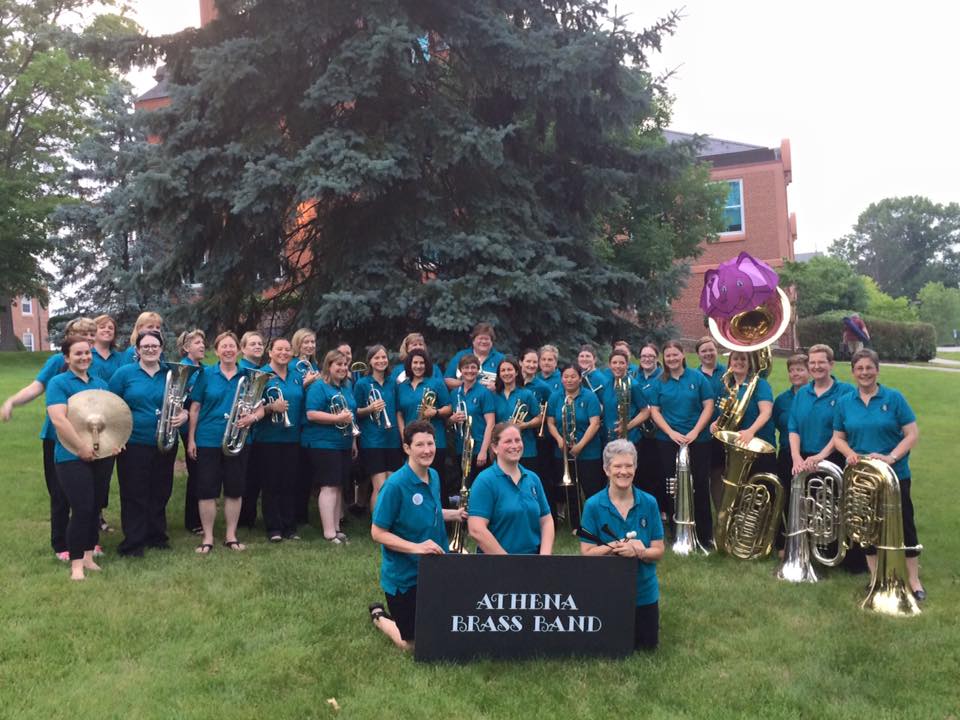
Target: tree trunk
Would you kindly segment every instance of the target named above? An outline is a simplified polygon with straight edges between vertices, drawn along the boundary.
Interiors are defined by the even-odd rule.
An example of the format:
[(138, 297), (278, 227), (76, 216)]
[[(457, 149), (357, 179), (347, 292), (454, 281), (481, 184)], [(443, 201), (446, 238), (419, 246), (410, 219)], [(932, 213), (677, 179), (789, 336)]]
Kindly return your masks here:
[(2, 307), (0, 307), (0, 351), (17, 351), (17, 347), (16, 338), (13, 326), (12, 314), (12, 300), (8, 298), (3, 301)]

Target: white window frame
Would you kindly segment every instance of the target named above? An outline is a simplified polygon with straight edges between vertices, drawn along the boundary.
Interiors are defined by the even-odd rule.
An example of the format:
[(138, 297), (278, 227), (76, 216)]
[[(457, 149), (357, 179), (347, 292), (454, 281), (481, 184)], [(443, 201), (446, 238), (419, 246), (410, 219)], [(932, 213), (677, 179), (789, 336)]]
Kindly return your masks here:
[(33, 316), (33, 302), (32, 298), (26, 297), (22, 297), (20, 305), (21, 309), (21, 314), (24, 316)]
[[(737, 183), (739, 187), (739, 194), (740, 202), (739, 206), (727, 205), (725, 198), (724, 211), (724, 215), (727, 210), (735, 207), (739, 207), (741, 223), (741, 228), (737, 230), (724, 231), (720, 233), (720, 237), (742, 235), (746, 232), (744, 205), (743, 179), (726, 179), (725, 182), (729, 185)], [(729, 198), (729, 190), (728, 195)]]
[(31, 331), (28, 329), (23, 332), (21, 340), (24, 346), (28, 351), (32, 352), (36, 350), (35, 343), (35, 339)]

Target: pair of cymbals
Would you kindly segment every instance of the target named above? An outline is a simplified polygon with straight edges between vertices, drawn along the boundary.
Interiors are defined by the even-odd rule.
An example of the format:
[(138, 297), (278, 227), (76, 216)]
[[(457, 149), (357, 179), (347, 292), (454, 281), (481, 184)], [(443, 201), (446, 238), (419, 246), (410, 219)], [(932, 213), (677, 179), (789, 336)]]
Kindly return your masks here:
[[(121, 397), (107, 390), (93, 389), (79, 392), (69, 398), (67, 404), (67, 418), (82, 441), (93, 446), (96, 458), (110, 457), (126, 444), (132, 432), (133, 420), (131, 410)], [(72, 453), (77, 454), (80, 449), (61, 439), (61, 443)]]

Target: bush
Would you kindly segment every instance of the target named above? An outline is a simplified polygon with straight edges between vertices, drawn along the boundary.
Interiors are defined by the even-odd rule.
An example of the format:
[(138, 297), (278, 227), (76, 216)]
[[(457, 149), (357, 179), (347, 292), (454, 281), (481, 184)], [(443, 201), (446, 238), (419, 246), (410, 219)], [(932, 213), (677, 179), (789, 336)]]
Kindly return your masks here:
[[(934, 326), (928, 323), (891, 321), (867, 316), (863, 316), (871, 337), (869, 346), (879, 354), (882, 361), (927, 361), (936, 356), (936, 334)], [(838, 356), (845, 354), (842, 345), (842, 318), (851, 314), (851, 311), (833, 311), (813, 317), (799, 320), (797, 326), (799, 344), (805, 348), (817, 343), (824, 343), (832, 347)]]

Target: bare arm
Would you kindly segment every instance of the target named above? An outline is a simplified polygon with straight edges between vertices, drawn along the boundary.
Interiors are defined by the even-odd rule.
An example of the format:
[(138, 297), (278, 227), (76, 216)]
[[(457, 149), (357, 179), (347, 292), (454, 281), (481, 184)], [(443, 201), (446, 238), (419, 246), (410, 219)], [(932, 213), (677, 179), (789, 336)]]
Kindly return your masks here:
[(0, 420), (5, 422), (10, 420), (13, 408), (28, 403), (43, 394), (45, 390), (44, 385), (35, 379), (27, 386), (23, 388), (6, 400), (0, 408)]
[(58, 404), (47, 407), (47, 413), (56, 430), (60, 443), (78, 448), (77, 456), (86, 463), (96, 459), (95, 451), (91, 443), (83, 441), (67, 418), (67, 404)]
[(540, 548), (540, 555), (552, 555), (552, 553), (555, 537), (555, 528), (552, 514), (548, 513), (540, 518), (540, 535), (541, 539)]
[(371, 538), (376, 542), (394, 551), (409, 554), (443, 554), (444, 550), (436, 543), (432, 540), (428, 539), (419, 543), (408, 541), (389, 531), (374, 524), (371, 524)]
[(477, 516), (472, 516), (468, 518), (468, 530), (470, 535), (477, 543), (480, 549), (484, 554), (493, 555), (506, 555), (507, 553), (489, 529), (489, 519)]

